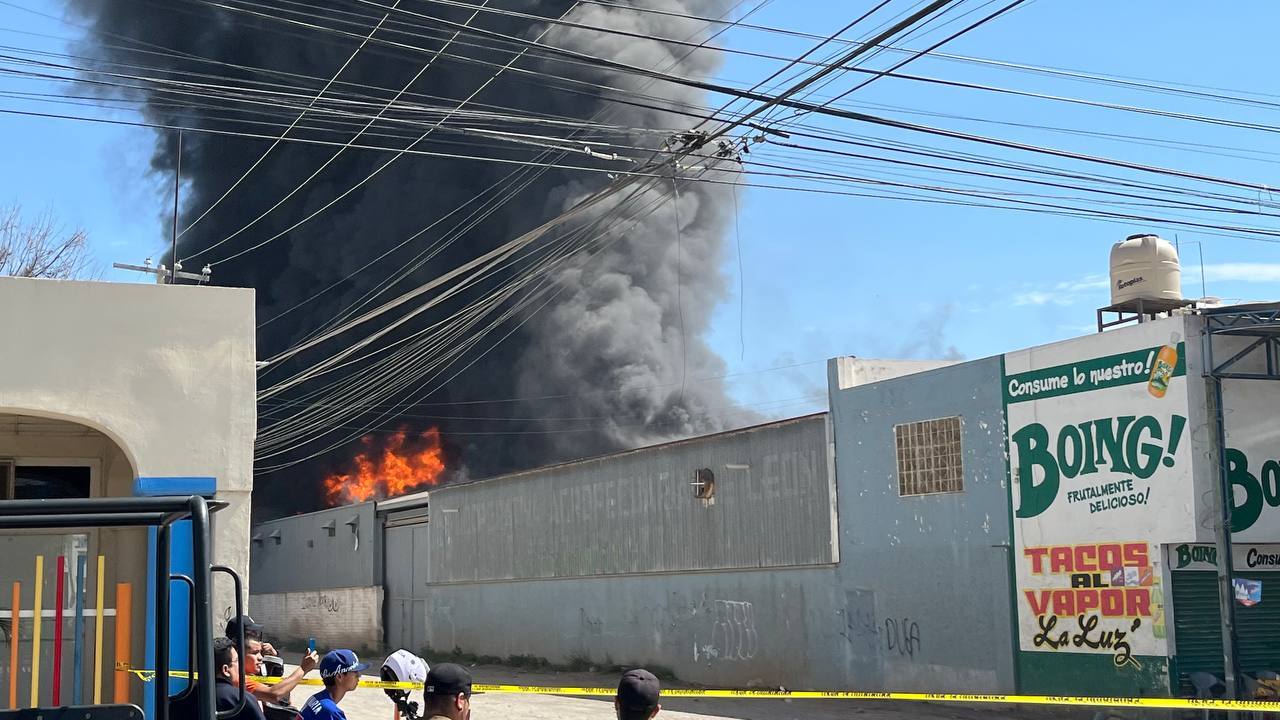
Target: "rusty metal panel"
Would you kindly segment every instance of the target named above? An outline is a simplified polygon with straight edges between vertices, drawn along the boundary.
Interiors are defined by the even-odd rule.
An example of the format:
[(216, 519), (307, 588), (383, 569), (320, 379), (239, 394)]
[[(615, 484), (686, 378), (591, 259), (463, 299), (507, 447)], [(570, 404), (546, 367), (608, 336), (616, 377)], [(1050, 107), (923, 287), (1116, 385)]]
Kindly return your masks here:
[[(772, 568), (834, 563), (833, 484), (828, 459), (827, 415), (821, 414), (516, 474), (465, 485), (441, 487), (432, 492), (429, 533), (431, 583), (567, 577), (706, 570)], [(698, 470), (711, 470), (714, 489), (709, 498), (698, 498), (693, 484)]]

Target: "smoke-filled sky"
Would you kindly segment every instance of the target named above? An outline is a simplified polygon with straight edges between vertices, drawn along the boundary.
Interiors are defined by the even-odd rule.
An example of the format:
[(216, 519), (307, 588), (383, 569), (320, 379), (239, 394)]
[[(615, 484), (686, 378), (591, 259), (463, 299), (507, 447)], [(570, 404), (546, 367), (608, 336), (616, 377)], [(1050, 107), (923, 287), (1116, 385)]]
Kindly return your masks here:
[[(524, 404), (422, 406), (405, 421), (464, 424), (452, 437), (477, 473), (511, 465), (512, 457), (554, 457), (587, 447), (576, 435), (622, 444), (654, 440), (642, 424), (545, 418), (604, 418), (649, 413), (668, 428), (712, 417), (725, 400), (719, 382), (700, 379), (726, 373), (730, 397), (762, 415), (791, 415), (823, 405), (823, 359), (832, 355), (976, 357), (1088, 332), (1093, 308), (1106, 303), (1105, 264), (1109, 243), (1146, 226), (751, 189), (727, 205), (699, 192), (682, 193), (681, 293), (687, 347), (679, 349), (685, 393), (673, 372), (669, 297), (674, 218), (668, 202), (643, 227), (587, 262), (556, 276), (557, 300), (440, 394), (442, 399), (547, 398)], [(1210, 8), (1149, 3), (1032, 4), (949, 47), (953, 53), (1245, 90), (1269, 87), (1270, 64), (1258, 60), (1279, 11), (1269, 3), (1249, 2), (1239, 12), (1259, 20), (1246, 24)], [(170, 176), (166, 154), (152, 173), (152, 130), (0, 115), (0, 202), (20, 202), (85, 226), (103, 263), (157, 256), (167, 238)], [(214, 270), (218, 282), (258, 286), (261, 320), (290, 305), (287, 298), (313, 293), (425, 226), (432, 214), (484, 189), (504, 172), (478, 163), (408, 156), (316, 220), (281, 240)], [(1013, 139), (1266, 183), (1274, 168), (1262, 160), (1037, 130), (1036, 123), (1071, 125), (1227, 147), (1265, 148), (1268, 138), (1239, 131), (885, 80), (857, 93), (867, 109)], [(105, 52), (89, 24), (133, 37), (158, 33), (171, 46), (317, 77), (312, 92), (339, 66), (357, 40), (299, 43), (243, 19), (234, 32), (194, 0), (94, 0), (21, 0), (0, 8), (0, 30), (11, 44), (61, 53)], [(395, 290), (530, 228), (604, 182), (601, 178), (552, 171)], [(1208, 293), (1251, 300), (1271, 297), (1280, 272), (1272, 246), (1182, 232), (1186, 293), (1201, 293), (1196, 241), (1203, 241)], [(330, 153), (283, 145), (183, 241), (198, 246), (229, 234), (301, 183)], [(268, 147), (266, 141), (189, 139), (184, 158), (186, 216), (202, 211)], [(348, 151), (280, 210), (243, 234), (246, 245), (272, 236), (347, 188), (342, 178), (365, 176), (384, 154)], [(1122, 103), (1135, 102), (1125, 89), (1018, 75), (926, 58), (911, 66), (918, 73)], [(393, 259), (269, 326), (262, 343), (264, 357), (308, 331), (311, 318), (328, 316), (400, 267)], [(864, 8), (825, 2), (773, 2), (751, 17), (756, 23), (827, 35)], [(476, 101), (553, 113), (598, 112), (598, 100), (504, 78)], [(396, 91), (422, 64), (380, 46), (343, 72), (347, 80)], [(494, 70), (455, 63), (428, 71), (412, 92), (459, 100)], [(747, 87), (771, 73), (778, 64), (738, 55), (684, 70)], [(737, 29), (716, 40), (731, 47), (795, 57), (813, 41)], [(627, 394), (582, 397), (559, 389), (604, 364)], [(547, 42), (586, 43), (594, 54), (655, 52), (650, 44), (548, 35)], [(482, 26), (532, 38), (543, 28), (489, 16)], [(682, 127), (668, 118), (640, 118), (645, 110), (614, 108), (627, 123)], [(654, 330), (634, 339), (610, 332), (614, 323), (653, 321)], [(564, 10), (568, 3), (499, 4), (548, 16)], [(1275, 124), (1262, 112), (1232, 107), (1231, 116)], [(39, 90), (31, 81), (5, 80), (5, 91)], [(434, 416), (508, 417), (505, 421), (453, 421)], [(414, 12), (438, 12), (444, 5), (413, 0)], [(169, 11), (180, 6), (195, 14), (175, 25)], [(1133, 37), (1160, 38), (1135, 54)], [(1215, 51), (1189, 55), (1183, 48), (1208, 44)], [(137, 277), (107, 270), (108, 279), (127, 281)], [(638, 367), (616, 361), (623, 354), (639, 359)], [(657, 384), (678, 392), (640, 392)], [(831, 122), (843, 132), (861, 128)], [(123, 109), (112, 117), (137, 119)]]
[[(610, 200), (541, 243), (601, 224), (602, 237), (541, 271), (550, 290), (446, 368), (379, 405), (413, 402), (376, 424), (375, 430), (440, 424), (455, 469), (474, 477), (742, 425), (755, 417), (729, 400), (721, 383), (682, 381), (724, 374), (724, 364), (703, 341), (711, 313), (725, 297), (724, 242), (735, 203), (728, 185), (658, 182)], [(257, 288), (259, 321), (304, 306), (259, 329), (261, 357), (284, 351), (360, 299), (424, 247), (440, 242), (459, 208), (512, 174), (512, 164), (409, 154), (385, 166), (393, 154), (296, 143), (271, 143), (188, 132), (181, 154), (185, 185), (181, 228), (214, 206), (178, 243), (187, 271), (214, 261), (214, 283)], [(681, 131), (692, 122), (678, 114), (602, 101), (597, 84), (656, 98), (658, 108), (701, 102), (698, 92), (594, 67), (518, 55), (518, 46), (484, 47), (467, 35), (450, 42), (452, 28), (431, 18), (544, 42), (552, 46), (687, 77), (715, 73), (718, 56), (663, 43), (416, 1), (413, 35), (392, 20), (375, 36), (449, 52), (452, 58), (370, 43), (349, 61), (335, 95), (362, 85), (380, 100), (401, 89), (407, 102), (451, 106), (472, 98), (467, 107), (530, 117), (551, 117), (637, 129), (605, 139), (631, 154), (654, 152), (667, 138), (647, 130)], [(178, 54), (164, 59), (166, 70), (208, 73), (210, 65), (180, 58), (184, 55), (223, 62), (220, 72), (249, 83), (267, 76), (237, 68), (260, 68), (292, 76), (332, 76), (349, 58), (381, 13), (348, 24), (356, 38), (298, 31), (288, 24), (205, 5), (87, 0), (73, 4), (94, 29), (85, 49), (107, 59), (134, 63), (138, 55), (119, 49), (118, 36), (141, 38)], [(462, 265), (573, 206), (609, 181), (603, 174), (553, 169), (503, 193), (505, 201), (390, 289), (384, 300)], [(260, 497), (276, 511), (292, 510), (324, 471), (349, 459), (357, 443), (341, 441), (380, 415), (377, 407), (320, 436), (312, 432), (282, 443), (260, 467), (287, 463), (338, 444), (308, 461), (259, 477)], [(638, 36), (706, 38), (705, 24), (684, 18), (590, 5), (526, 0), (489, 6), (628, 31)], [(145, 114), (150, 122), (226, 128), (227, 108), (174, 107), (172, 95), (148, 93)], [(398, 138), (381, 144), (414, 150), (529, 159), (529, 152), (490, 147), (455, 133), (439, 132), (416, 144)], [(342, 370), (262, 401), (262, 431), (289, 415), (290, 404), (349, 373)], [(403, 339), (470, 307), (479, 290), (433, 308), (382, 339), (384, 343)], [(381, 318), (264, 375), (263, 387), (385, 324)], [(442, 402), (547, 396), (564, 397), (549, 414), (545, 402), (520, 402), (441, 413)], [(177, 145), (171, 133), (158, 136), (151, 167), (162, 175), (174, 171)], [(729, 5), (723, 0), (684, 0), (667, 4), (672, 12), (718, 17)], [(590, 83), (557, 88), (529, 73), (494, 73), (511, 61), (516, 69), (551, 73)], [(331, 141), (335, 135), (318, 129), (320, 119), (299, 124), (292, 136)], [(495, 273), (480, 288), (494, 289), (525, 271), (522, 266)], [(299, 227), (293, 227), (352, 186), (356, 191)], [(532, 122), (502, 127), (509, 132), (547, 133), (545, 126)], [(513, 434), (510, 416), (557, 418), (527, 421)], [(391, 249), (391, 256), (362, 272), (362, 265)], [(235, 254), (283, 232), (278, 239), (242, 255)], [(263, 162), (241, 182), (245, 169), (261, 156)], [(330, 3), (332, 11), (352, 10), (351, 3)], [(403, 240), (434, 226), (397, 251)], [(227, 239), (260, 215), (250, 229)], [(316, 290), (341, 283), (316, 298)]]

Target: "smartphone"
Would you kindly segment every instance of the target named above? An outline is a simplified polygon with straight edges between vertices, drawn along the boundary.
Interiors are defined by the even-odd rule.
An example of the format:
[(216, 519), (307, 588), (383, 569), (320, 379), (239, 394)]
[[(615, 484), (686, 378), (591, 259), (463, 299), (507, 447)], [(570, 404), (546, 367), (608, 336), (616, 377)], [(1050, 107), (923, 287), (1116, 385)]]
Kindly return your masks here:
[(315, 638), (308, 638), (308, 652), (315, 652)]

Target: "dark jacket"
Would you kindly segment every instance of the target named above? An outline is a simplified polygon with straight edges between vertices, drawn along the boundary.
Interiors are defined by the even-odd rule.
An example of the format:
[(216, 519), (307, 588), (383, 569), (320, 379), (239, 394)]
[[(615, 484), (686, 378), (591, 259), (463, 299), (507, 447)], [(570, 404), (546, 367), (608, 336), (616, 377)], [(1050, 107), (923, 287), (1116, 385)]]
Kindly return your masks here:
[[(234, 684), (222, 677), (218, 677), (215, 682), (216, 708), (220, 711), (235, 709), (240, 697), (240, 689), (238, 684)], [(261, 705), (257, 699), (246, 689), (244, 695), (244, 707), (238, 712), (227, 720), (265, 720)]]
[[(174, 720), (202, 720), (197, 710), (198, 705), (195, 686), (170, 699), (170, 717)], [(220, 711), (234, 709), (239, 701), (239, 686), (219, 677), (215, 683), (215, 697), (216, 709)], [(265, 720), (260, 703), (246, 690), (244, 707), (229, 720)]]

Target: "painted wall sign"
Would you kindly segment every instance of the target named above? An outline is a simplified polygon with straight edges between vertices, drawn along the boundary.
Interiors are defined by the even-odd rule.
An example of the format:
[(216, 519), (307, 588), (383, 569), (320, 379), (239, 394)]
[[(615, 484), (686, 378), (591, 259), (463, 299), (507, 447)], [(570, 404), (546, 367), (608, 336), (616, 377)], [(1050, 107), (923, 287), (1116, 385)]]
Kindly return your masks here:
[(1006, 407), (1020, 648), (1026, 653), (1053, 653), (1069, 657), (1102, 656), (1113, 673), (1140, 670), (1146, 661), (1167, 656), (1160, 545), (1196, 537), (1183, 318), (1174, 318), (1006, 355), (1002, 380)]
[(1067, 546), (1043, 546), (1022, 548), (1023, 558), (1030, 571), (1032, 583), (1022, 589), (1022, 603), (1035, 620), (1035, 631), (1030, 637), (1030, 649), (1085, 652), (1111, 651), (1116, 667), (1141, 666), (1134, 654), (1157, 654), (1164, 649), (1154, 640), (1164, 640), (1165, 634), (1162, 595), (1151, 546), (1144, 542), (1118, 542)]
[(1234, 539), (1244, 542), (1280, 542), (1280, 423), (1277, 419), (1277, 410), (1280, 406), (1280, 382), (1255, 380), (1229, 380), (1223, 382), (1223, 390), (1228, 449), (1226, 455), (1234, 502), (1232, 520)]
[[(1280, 544), (1248, 544), (1232, 543), (1233, 568), (1238, 571), (1280, 570)], [(1216, 571), (1219, 554), (1215, 545), (1182, 543), (1172, 546), (1170, 556), (1171, 569), (1175, 571)]]

